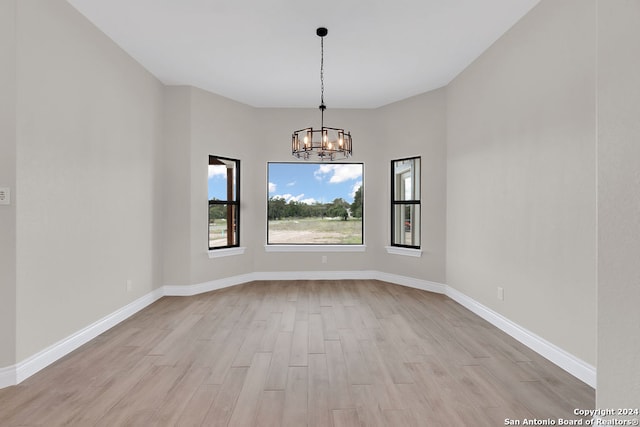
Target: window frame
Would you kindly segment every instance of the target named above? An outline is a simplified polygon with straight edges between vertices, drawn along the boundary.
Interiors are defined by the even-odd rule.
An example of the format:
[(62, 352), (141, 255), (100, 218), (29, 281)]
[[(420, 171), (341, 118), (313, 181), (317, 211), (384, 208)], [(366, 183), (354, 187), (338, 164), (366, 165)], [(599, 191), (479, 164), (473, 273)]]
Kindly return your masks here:
[[(421, 203), (421, 180), (422, 176), (421, 169), (421, 156), (413, 156), (404, 158), (396, 159), (391, 160), (390, 165), (391, 186), (390, 189), (390, 204), (391, 210), (390, 217), (391, 221), (390, 234), (390, 246), (392, 247), (421, 250), (421, 218), (422, 214)], [(398, 228), (396, 222), (396, 210), (397, 206), (417, 206), (419, 210), (417, 217), (418, 224), (417, 229), (417, 233), (419, 241), (417, 245), (412, 245), (396, 243), (396, 229)], [(418, 171), (418, 179), (413, 181), (418, 183), (417, 191), (414, 189), (412, 193), (413, 198), (408, 200), (400, 199), (396, 193), (397, 188), (396, 175), (396, 163), (410, 161), (414, 161), (412, 167), (415, 168), (415, 160), (419, 160)], [(415, 224), (409, 225), (415, 230)], [(404, 230), (406, 227), (400, 227)], [(411, 173), (415, 175), (416, 172)]]
[(361, 230), (361, 241), (358, 243), (308, 243), (310, 242), (302, 243), (284, 243), (270, 242), (269, 225), (269, 166), (272, 164), (297, 164), (314, 165), (318, 166), (327, 164), (327, 162), (322, 162), (308, 161), (304, 162), (280, 161), (267, 161), (266, 166), (267, 197), (266, 198), (266, 222), (265, 251), (270, 252), (316, 252), (320, 251), (355, 252), (363, 251), (365, 247), (364, 206), (364, 184), (365, 166), (364, 162), (333, 162), (333, 164), (350, 165), (360, 165), (362, 169), (361, 199), (362, 205)]
[[(211, 162), (217, 160), (222, 161), (222, 164), (227, 164), (223, 162), (234, 162), (233, 173), (233, 180), (230, 187), (229, 182), (229, 174), (227, 171), (227, 199), (223, 200), (208, 200), (207, 225), (207, 234), (208, 250), (211, 251), (227, 250), (240, 247), (240, 229), (241, 231), (240, 214), (240, 160), (216, 155), (209, 155), (209, 166), (216, 164)], [(211, 224), (210, 209), (212, 205), (220, 205), (227, 206), (227, 245), (211, 246), (211, 232), (210, 228)], [(234, 243), (229, 244), (232, 235), (236, 239)], [(229, 191), (232, 191), (232, 200), (228, 200), (229, 195)], [(228, 220), (233, 217), (231, 224)], [(230, 229), (233, 233), (228, 233)]]

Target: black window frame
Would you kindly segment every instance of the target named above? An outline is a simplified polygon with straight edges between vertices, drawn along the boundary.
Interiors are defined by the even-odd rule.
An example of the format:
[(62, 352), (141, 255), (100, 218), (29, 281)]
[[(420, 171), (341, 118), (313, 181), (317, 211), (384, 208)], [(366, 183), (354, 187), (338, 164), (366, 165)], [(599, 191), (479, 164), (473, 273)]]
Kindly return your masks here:
[[(390, 246), (397, 247), (412, 249), (421, 249), (421, 218), (422, 214), (421, 203), (421, 160), (421, 156), (413, 156), (405, 158), (391, 160), (390, 166), (391, 184), (390, 191), (391, 221)], [(418, 245), (412, 245), (396, 243), (396, 231), (399, 227), (396, 223), (396, 209), (398, 206), (417, 207), (419, 209), (417, 217), (418, 223), (417, 229), (418, 241)], [(415, 166), (415, 160), (419, 160), (418, 191), (413, 190), (413, 196), (418, 198), (405, 200), (398, 197), (396, 193), (397, 188), (396, 175), (396, 163), (400, 162), (413, 161)], [(410, 231), (417, 226), (410, 221), (408, 226)], [(405, 223), (401, 228), (403, 232), (407, 232), (407, 226)]]
[[(229, 175), (227, 175), (227, 199), (223, 200), (208, 200), (207, 229), (207, 238), (209, 250), (216, 250), (240, 247), (240, 175), (240, 160), (216, 155), (209, 155), (209, 165), (216, 165), (225, 164), (224, 162), (234, 162), (233, 173), (234, 175), (231, 184), (233, 187), (231, 200), (228, 199), (229, 195)], [(210, 206), (222, 205), (227, 207), (227, 245), (211, 246), (211, 232), (210, 228), (211, 222), (211, 211)], [(223, 161), (219, 163), (211, 163), (216, 161)], [(230, 243), (232, 235), (234, 242)], [(229, 233), (230, 229), (233, 232)], [(231, 222), (228, 220), (232, 218)]]
[[(267, 178), (267, 204), (266, 211), (267, 215), (266, 240), (266, 245), (271, 247), (284, 246), (312, 246), (316, 247), (329, 246), (333, 246), (356, 247), (365, 245), (364, 210), (365, 162), (333, 162), (333, 164), (350, 165), (361, 165), (362, 170), (361, 199), (362, 206), (361, 229), (361, 241), (358, 243), (334, 243), (292, 242), (283, 243), (273, 242), (270, 241), (269, 226), (269, 174), (269, 165), (274, 164), (301, 164), (301, 162), (281, 161), (268, 161), (266, 170)], [(309, 161), (302, 164), (311, 165), (326, 165), (328, 162), (314, 161)]]

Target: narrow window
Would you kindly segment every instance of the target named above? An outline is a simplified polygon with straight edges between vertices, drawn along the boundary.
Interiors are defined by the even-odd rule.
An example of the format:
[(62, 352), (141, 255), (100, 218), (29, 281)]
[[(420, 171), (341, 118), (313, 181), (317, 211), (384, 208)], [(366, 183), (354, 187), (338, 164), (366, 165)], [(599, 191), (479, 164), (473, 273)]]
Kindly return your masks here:
[(415, 157), (406, 159), (392, 160), (391, 165), (391, 245), (419, 249), (420, 245), (420, 157)]
[(222, 157), (210, 155), (208, 170), (208, 203), (209, 209), (208, 232), (209, 250), (239, 246), (240, 216), (240, 161)]

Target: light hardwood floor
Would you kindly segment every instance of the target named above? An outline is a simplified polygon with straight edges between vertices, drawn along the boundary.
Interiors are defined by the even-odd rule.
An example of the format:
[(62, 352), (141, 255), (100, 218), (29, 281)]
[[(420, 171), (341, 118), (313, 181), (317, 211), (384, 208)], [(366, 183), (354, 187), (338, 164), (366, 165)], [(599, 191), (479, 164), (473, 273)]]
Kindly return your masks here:
[(165, 297), (18, 385), (0, 390), (0, 426), (122, 426), (335, 426), (503, 426), (506, 419), (574, 419), (573, 410), (594, 408), (594, 390), (443, 295), (435, 294), (377, 281), (272, 281), (254, 282), (192, 297)]

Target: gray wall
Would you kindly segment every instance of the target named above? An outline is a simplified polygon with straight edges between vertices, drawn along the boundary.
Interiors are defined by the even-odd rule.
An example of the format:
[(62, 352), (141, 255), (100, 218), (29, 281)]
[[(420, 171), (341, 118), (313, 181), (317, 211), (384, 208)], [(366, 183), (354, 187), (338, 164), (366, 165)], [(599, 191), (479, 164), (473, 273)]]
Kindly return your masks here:
[[(178, 286), (196, 284), (247, 273), (253, 271), (254, 244), (261, 236), (254, 212), (261, 205), (255, 199), (262, 189), (257, 187), (256, 162), (265, 157), (264, 149), (255, 148), (260, 142), (260, 138), (253, 129), (260, 127), (255, 125), (255, 109), (232, 100), (188, 86), (171, 86), (164, 89), (164, 104), (163, 171), (162, 175), (163, 201), (161, 212), (164, 227), (162, 232), (163, 274), (163, 284)], [(208, 222), (207, 184), (208, 158), (210, 154), (241, 160), (241, 244), (251, 248), (244, 256), (209, 259), (207, 238)]]
[[(253, 272), (296, 271), (343, 271), (378, 270), (436, 282), (444, 282), (445, 216), (444, 212), (445, 146), (445, 91), (441, 90), (422, 95), (375, 110), (327, 110), (325, 118), (330, 125), (348, 127), (356, 139), (354, 153), (350, 161), (365, 163), (365, 235), (366, 253), (266, 253), (267, 161), (292, 161), (288, 139), (293, 130), (308, 125), (318, 125), (320, 119), (318, 109), (255, 109), (223, 97), (190, 87), (171, 87), (166, 89), (165, 104), (165, 197), (163, 212), (167, 238), (164, 249), (164, 285), (191, 285)], [(423, 158), (423, 218), (425, 234), (425, 253), (420, 259), (387, 254), (383, 247), (389, 244), (389, 165), (391, 159), (420, 154)], [(241, 245), (247, 248), (245, 255), (212, 259), (207, 256), (207, 163), (209, 154), (241, 159)], [(327, 264), (321, 262), (322, 256), (327, 256)]]
[(162, 206), (161, 211), (163, 227), (162, 234), (163, 243), (161, 247), (163, 259), (162, 278), (163, 284), (180, 285), (191, 283), (190, 225), (188, 219), (190, 215), (191, 197), (190, 183), (191, 163), (191, 90), (187, 87), (169, 87), (165, 89), (163, 116), (164, 127), (163, 146), (163, 174), (161, 180), (163, 188)]
[(8, 206), (0, 204), (0, 368), (16, 364), (16, 318), (15, 314), (16, 290), (16, 190), (16, 71), (16, 0), (7, 0), (0, 2), (0, 186), (9, 187), (12, 193), (12, 204)]
[[(447, 284), (592, 365), (596, 364), (596, 194), (595, 62), (596, 58), (595, 1), (565, 0), (561, 1), (543, 1), (491, 47), (447, 87)], [(504, 301), (497, 299), (497, 287), (504, 287)]]
[[(17, 284), (17, 360), (21, 361), (122, 307), (160, 285), (159, 220), (159, 168), (162, 127), (162, 85), (63, 0), (20, 0), (17, 4), (17, 165), (17, 248), (16, 252)], [(127, 292), (126, 281), (132, 280), (132, 290)]]
[(597, 407), (602, 408), (638, 408), (640, 401), (640, 336), (637, 331), (640, 324), (640, 173), (640, 28), (640, 2), (633, 0), (610, 0), (598, 2), (598, 199), (598, 374)]
[[(421, 156), (421, 202), (422, 218), (421, 248), (423, 252), (420, 258), (392, 255), (379, 251), (373, 265), (382, 266), (385, 272), (427, 280), (439, 283), (446, 283), (445, 269), (446, 253), (446, 90), (443, 88), (382, 107), (378, 110), (380, 129), (377, 134), (385, 162), (384, 169), (384, 196), (378, 205), (372, 206), (369, 212), (379, 206), (388, 206), (390, 198), (390, 160), (416, 156)], [(380, 244), (388, 245), (390, 240), (390, 209), (383, 209), (384, 216), (379, 229), (385, 231)]]

